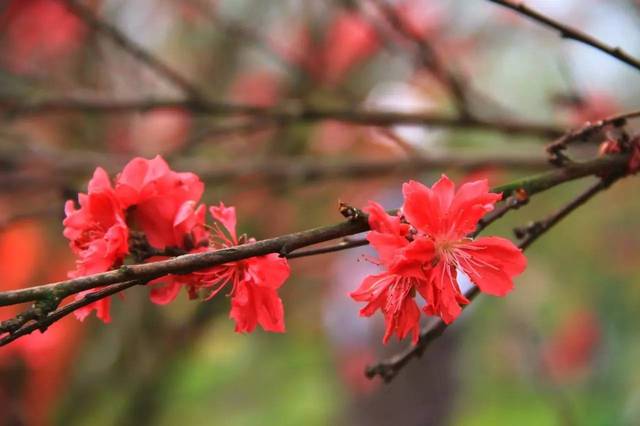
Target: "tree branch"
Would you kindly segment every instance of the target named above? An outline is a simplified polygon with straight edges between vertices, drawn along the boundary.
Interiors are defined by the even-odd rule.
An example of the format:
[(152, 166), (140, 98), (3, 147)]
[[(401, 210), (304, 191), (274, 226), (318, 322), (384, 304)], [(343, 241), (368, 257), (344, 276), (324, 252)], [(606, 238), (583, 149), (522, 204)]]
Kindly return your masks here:
[(582, 140), (587, 140), (591, 136), (608, 126), (622, 127), (626, 124), (627, 120), (640, 117), (640, 110), (636, 110), (612, 116), (592, 123), (588, 122), (582, 126), (566, 133), (547, 146), (546, 150), (550, 154), (553, 164), (562, 165), (569, 160), (562, 152), (568, 148), (571, 143)]
[(313, 122), (331, 120), (360, 125), (383, 126), (391, 126), (403, 124), (409, 124), (448, 128), (485, 130), (511, 134), (517, 134), (547, 138), (563, 135), (562, 129), (552, 125), (506, 120), (489, 120), (467, 117), (452, 117), (448, 115), (428, 113), (409, 113), (346, 108), (319, 108), (294, 104), (272, 107), (266, 107), (242, 104), (217, 102), (202, 100), (158, 99), (121, 99), (117, 100), (94, 98), (65, 97), (27, 101), (3, 96), (0, 100), (0, 107), (6, 115), (15, 117), (39, 114), (63, 113), (104, 114), (115, 114), (135, 112), (144, 112), (157, 109), (183, 109), (197, 115), (207, 115), (220, 117), (241, 116), (250, 116), (257, 119), (270, 120), (278, 123)]
[(640, 60), (630, 55), (620, 48), (608, 45), (597, 39), (577, 29), (568, 26), (545, 15), (531, 8), (520, 2), (514, 2), (510, 0), (487, 0), (491, 2), (513, 10), (543, 25), (553, 29), (559, 32), (561, 37), (574, 40), (581, 43), (588, 45), (609, 55), (625, 63), (640, 71)]
[[(87, 294), (84, 297), (50, 313), (33, 313), (33, 307), (26, 311), (28, 319), (21, 324), (19, 328), (12, 330), (4, 324), (14, 320), (3, 321), (0, 325), (0, 347), (6, 345), (23, 336), (31, 333), (36, 330), (43, 332), (52, 324), (77, 310), (94, 302), (113, 295), (136, 285), (144, 285), (148, 281), (132, 280), (118, 283), (95, 292)], [(35, 319), (34, 322), (27, 324), (28, 320)], [(1, 333), (6, 332), (4, 336)]]

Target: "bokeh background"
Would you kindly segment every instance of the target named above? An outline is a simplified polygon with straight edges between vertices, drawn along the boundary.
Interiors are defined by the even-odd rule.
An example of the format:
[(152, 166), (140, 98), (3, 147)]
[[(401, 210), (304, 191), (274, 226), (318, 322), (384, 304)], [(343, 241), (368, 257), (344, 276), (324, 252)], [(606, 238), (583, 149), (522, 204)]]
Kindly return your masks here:
[[(168, 307), (150, 304), (146, 288), (135, 288), (113, 301), (113, 322), (106, 326), (93, 316), (82, 323), (71, 317), (0, 350), (0, 424), (13, 425), (392, 425), (640, 425), (640, 334), (636, 323), (640, 309), (639, 229), (640, 205), (634, 179), (626, 179), (598, 197), (547, 234), (528, 252), (529, 266), (508, 298), (479, 297), (448, 332), (389, 384), (364, 378), (364, 366), (404, 347), (408, 343), (381, 345), (382, 320), (358, 318), (358, 305), (347, 296), (374, 267), (365, 258), (373, 253), (365, 248), (291, 261), (292, 277), (282, 289), (286, 313), (287, 334), (234, 334), (225, 296), (204, 303), (189, 301), (184, 293)], [(26, 106), (50, 99), (118, 100), (183, 99), (181, 89), (66, 9), (64, 0), (2, 0), (0, 12), (0, 289), (7, 290), (63, 279), (74, 263), (62, 234), (62, 203), (82, 190), (96, 165), (115, 173), (131, 157), (162, 154), (176, 170), (197, 172), (207, 184), (204, 202), (236, 205), (242, 230), (259, 239), (339, 221), (338, 199), (360, 207), (373, 198), (390, 208), (401, 204), (400, 185), (410, 177), (431, 183), (444, 172), (460, 181), (485, 176), (495, 185), (532, 173), (531, 166), (404, 169), (401, 162), (413, 157), (506, 156), (543, 160), (548, 137), (481, 130), (419, 126), (371, 127), (328, 120), (282, 121), (242, 115), (197, 114), (185, 107), (109, 112), (30, 110)], [(457, 101), (430, 64), (421, 62), (415, 44), (394, 29), (370, 0), (342, 1), (262, 0), (88, 0), (80, 4), (193, 83), (202, 97), (214, 101), (262, 106), (309, 105), (319, 108), (365, 108), (457, 116)], [(564, 129), (638, 106), (640, 73), (600, 53), (559, 36), (484, 0), (400, 0), (387, 3), (406, 27), (434, 49), (440, 61), (464, 80), (470, 112), (483, 119), (524, 121)], [(640, 4), (621, 0), (531, 0), (526, 4), (635, 54), (640, 54)], [(489, 230), (510, 237), (512, 228), (546, 216), (588, 184), (581, 180), (544, 193)], [(400, 166), (385, 174), (308, 174), (305, 168), (353, 161), (397, 160)], [(11, 307), (0, 309), (2, 320), (19, 311)]]

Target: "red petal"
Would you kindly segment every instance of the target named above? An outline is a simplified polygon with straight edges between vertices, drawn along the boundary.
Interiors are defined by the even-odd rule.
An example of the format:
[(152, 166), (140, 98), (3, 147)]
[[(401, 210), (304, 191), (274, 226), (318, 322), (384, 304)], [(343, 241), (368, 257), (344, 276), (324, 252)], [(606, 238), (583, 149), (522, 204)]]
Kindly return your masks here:
[(400, 255), (400, 250), (409, 244), (409, 242), (406, 238), (396, 235), (372, 231), (367, 234), (367, 239), (376, 250), (382, 263), (386, 265), (390, 264), (396, 256)]
[(466, 245), (471, 249), (465, 249), (469, 254), (482, 261), (498, 267), (511, 277), (521, 274), (527, 268), (527, 259), (519, 248), (513, 244), (510, 240), (500, 237), (482, 237)]
[(181, 287), (179, 283), (172, 277), (161, 278), (163, 282), (158, 282), (155, 280), (150, 283), (152, 285), (150, 293), (150, 300), (154, 303), (160, 305), (165, 305), (171, 302), (176, 298), (179, 293)]
[(211, 206), (209, 209), (210, 213), (214, 219), (218, 220), (227, 230), (232, 237), (234, 241), (237, 241), (236, 230), (236, 212), (234, 207), (227, 207), (221, 202), (219, 206)]
[(400, 310), (396, 312), (389, 312), (385, 317), (386, 326), (385, 333), (383, 337), (383, 343), (386, 344), (391, 336), (395, 333), (400, 341), (410, 334), (412, 335), (412, 344), (416, 344), (419, 339), (420, 325), (420, 311), (415, 301), (412, 297), (408, 297), (403, 300)]
[(368, 223), (373, 231), (398, 235), (403, 237), (407, 234), (409, 226), (406, 224), (401, 223), (399, 216), (392, 216), (386, 213), (382, 206), (375, 202), (369, 201), (368, 206), (364, 209), (369, 215)]
[(275, 290), (283, 285), (290, 275), (290, 267), (286, 258), (281, 258), (276, 253), (248, 259), (247, 273), (252, 279), (255, 285), (263, 287), (267, 287)]
[(497, 296), (504, 296), (513, 289), (512, 277), (523, 272), (527, 264), (526, 258), (518, 248), (510, 241), (499, 237), (483, 237), (471, 243), (461, 249), (471, 256), (471, 261), (462, 261), (460, 265), (472, 281), (485, 293)]
[(450, 227), (456, 230), (456, 235), (462, 237), (467, 234), (474, 231), (479, 220), (488, 212), (493, 210), (495, 203), (501, 199), (503, 195), (489, 192), (488, 181), (485, 179), (480, 180), (463, 184), (456, 193), (451, 205), (449, 212)]
[(441, 232), (442, 224), (443, 212), (440, 207), (440, 202), (437, 195), (431, 189), (420, 183), (413, 180), (403, 184), (403, 188), (404, 202), (402, 210), (408, 222), (421, 231), (433, 235)]
[(438, 199), (439, 204), (441, 212), (446, 212), (449, 208), (454, 197), (455, 191), (455, 185), (447, 176), (443, 174), (439, 180), (433, 184), (431, 189)]

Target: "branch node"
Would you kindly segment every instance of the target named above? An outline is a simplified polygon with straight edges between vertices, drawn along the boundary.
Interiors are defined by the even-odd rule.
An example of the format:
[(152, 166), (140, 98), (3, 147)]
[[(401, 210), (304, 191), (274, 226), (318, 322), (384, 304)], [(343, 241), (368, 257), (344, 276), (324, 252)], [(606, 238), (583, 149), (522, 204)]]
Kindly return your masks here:
[(361, 210), (340, 201), (339, 204), (339, 210), (342, 216), (349, 220), (351, 222), (358, 221), (365, 217), (366, 217), (365, 213)]

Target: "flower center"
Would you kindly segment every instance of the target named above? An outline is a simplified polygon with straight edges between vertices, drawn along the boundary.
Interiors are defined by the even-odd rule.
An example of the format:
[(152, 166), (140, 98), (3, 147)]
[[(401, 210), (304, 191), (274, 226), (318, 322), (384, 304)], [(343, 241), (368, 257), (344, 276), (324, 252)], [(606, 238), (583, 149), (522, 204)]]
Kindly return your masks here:
[(437, 256), (444, 260), (445, 262), (449, 263), (454, 260), (458, 246), (461, 244), (457, 241), (447, 240), (441, 240), (435, 242), (435, 248)]
[(87, 249), (91, 242), (101, 238), (105, 235), (106, 231), (105, 227), (98, 222), (92, 222), (88, 227), (83, 230), (81, 235), (79, 239), (74, 242), (76, 246), (81, 250)]

